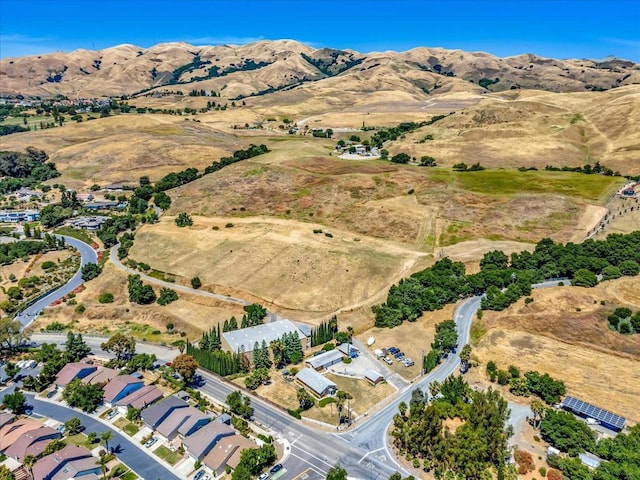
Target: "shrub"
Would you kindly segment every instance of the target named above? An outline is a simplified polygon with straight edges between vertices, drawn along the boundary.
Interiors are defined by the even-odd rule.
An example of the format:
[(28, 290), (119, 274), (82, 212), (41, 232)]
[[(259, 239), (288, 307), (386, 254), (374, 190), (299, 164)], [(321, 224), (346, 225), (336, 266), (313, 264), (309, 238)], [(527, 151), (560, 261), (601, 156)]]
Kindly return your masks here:
[(300, 419), (302, 418), (300, 413), (299, 409), (296, 410), (288, 409), (287, 408), (287, 412), (292, 416), (295, 418)]
[(199, 277), (196, 276), (191, 279), (191, 284), (192, 288), (197, 289), (199, 289), (202, 285), (202, 283)]
[(551, 469), (547, 472), (546, 476), (548, 480), (563, 480), (563, 476), (561, 472), (557, 470)]
[(234, 224), (230, 222), (230, 223), (225, 224), (225, 228), (233, 228), (234, 226)]
[(45, 261), (41, 266), (42, 269), (44, 270), (48, 270), (54, 268), (56, 265), (56, 263), (52, 261)]
[(547, 472), (546, 468), (544, 467), (540, 467), (539, 470), (538, 469), (540, 475), (544, 478), (546, 476)]
[(113, 303), (114, 299), (114, 295), (109, 292), (105, 292), (99, 295), (98, 301), (102, 304)]
[(86, 308), (83, 303), (79, 303), (74, 309), (75, 313), (81, 314), (85, 312)]
[(348, 357), (346, 358), (344, 358), (343, 361), (344, 364), (350, 364), (352, 363), (352, 359)]

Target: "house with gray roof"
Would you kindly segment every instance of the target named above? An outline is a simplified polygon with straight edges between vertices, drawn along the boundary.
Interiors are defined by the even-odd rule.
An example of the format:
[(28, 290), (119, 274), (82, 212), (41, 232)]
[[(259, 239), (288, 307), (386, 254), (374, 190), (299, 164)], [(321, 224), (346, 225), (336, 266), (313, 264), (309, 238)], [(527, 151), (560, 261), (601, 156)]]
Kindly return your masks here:
[(115, 404), (115, 402), (140, 389), (144, 386), (144, 381), (129, 375), (119, 375), (114, 378), (105, 385), (104, 390), (104, 399), (107, 404)]
[(295, 333), (300, 339), (304, 351), (308, 348), (308, 338), (289, 320), (280, 320), (277, 321), (227, 332), (222, 332), (222, 346), (227, 350), (234, 352), (247, 353), (252, 352), (256, 342), (260, 345), (264, 339), (268, 346), (271, 341), (279, 339), (286, 333)]
[(318, 397), (323, 397), (327, 395), (335, 393), (337, 389), (337, 385), (333, 382), (322, 375), (312, 368), (303, 368), (296, 376), (296, 380), (309, 389)]
[(195, 408), (190, 406), (184, 409), (176, 409), (172, 412), (156, 427), (156, 431), (167, 439), (172, 440), (177, 436), (188, 437), (210, 422), (212, 418)]
[(364, 378), (369, 381), (372, 385), (376, 385), (384, 381), (384, 376), (380, 373), (374, 370), (366, 370), (364, 373)]
[(235, 430), (229, 426), (222, 423), (212, 422), (186, 438), (183, 442), (183, 446), (187, 452), (194, 461), (203, 459), (220, 440), (225, 437), (235, 435)]
[(337, 348), (341, 353), (350, 358), (354, 358), (358, 357), (360, 352), (359, 349), (352, 344), (350, 343), (341, 343)]
[(168, 397), (164, 400), (146, 408), (141, 413), (141, 418), (143, 421), (150, 429), (155, 430), (174, 410), (185, 409), (189, 407), (188, 403), (172, 395)]
[(324, 352), (309, 358), (305, 360), (305, 364), (316, 370), (320, 370), (325, 369), (332, 365), (336, 364), (342, 361), (343, 357), (342, 353), (337, 350), (329, 350), (331, 351)]
[(34, 478), (45, 480), (63, 480), (79, 478), (98, 478), (100, 474), (100, 467), (96, 464), (96, 460), (86, 448), (73, 445), (67, 445), (63, 449), (43, 457), (36, 462), (32, 469)]
[(154, 385), (147, 385), (114, 402), (114, 405), (116, 405), (122, 413), (126, 413), (127, 409), (130, 407), (140, 410), (157, 401), (163, 397), (162, 391)]
[(98, 369), (95, 365), (79, 362), (75, 362), (73, 363), (69, 363), (64, 366), (57, 375), (55, 380), (55, 384), (58, 388), (62, 388), (75, 379), (83, 379)]

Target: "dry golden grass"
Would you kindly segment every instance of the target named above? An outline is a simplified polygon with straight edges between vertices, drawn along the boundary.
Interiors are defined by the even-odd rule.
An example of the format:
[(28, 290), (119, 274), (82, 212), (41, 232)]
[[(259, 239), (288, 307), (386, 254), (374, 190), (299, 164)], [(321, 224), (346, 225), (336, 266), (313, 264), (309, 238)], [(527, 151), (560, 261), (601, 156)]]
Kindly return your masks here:
[(535, 370), (548, 373), (555, 378), (563, 380), (567, 387), (568, 394), (584, 399), (601, 407), (624, 416), (636, 422), (640, 421), (640, 412), (637, 408), (637, 400), (640, 395), (640, 374), (638, 368), (638, 361), (604, 353), (587, 347), (572, 345), (560, 341), (515, 330), (505, 329), (491, 329), (474, 350), (474, 354), (482, 364), (479, 368), (483, 369), (487, 361), (494, 360), (503, 368), (513, 364), (523, 371)]
[(149, 115), (127, 114), (93, 120), (88, 122), (67, 124), (62, 127), (8, 136), (3, 140), (3, 149), (22, 151), (29, 145), (45, 150), (62, 175), (54, 180), (71, 188), (87, 188), (95, 183), (102, 185), (114, 182), (137, 183), (139, 176), (147, 175), (154, 181), (169, 173), (192, 167), (202, 169), (211, 163), (237, 149), (244, 147), (245, 142), (233, 136), (203, 124), (185, 120), (185, 118), (166, 115)]
[(163, 218), (159, 224), (144, 226), (137, 234), (130, 256), (157, 269), (189, 279), (198, 275), (205, 283), (247, 292), (251, 295), (306, 320), (306, 315), (327, 315), (341, 308), (354, 308), (385, 292), (389, 285), (403, 277), (422, 254), (399, 245), (363, 237), (356, 241), (350, 233), (331, 229), (332, 238), (312, 232), (321, 226), (277, 219), (247, 218), (234, 219), (232, 228), (224, 228), (227, 220), (220, 218), (207, 218), (195, 216), (193, 228), (183, 229), (176, 227), (171, 217)]
[[(233, 316), (242, 315), (241, 307), (231, 304), (193, 295), (179, 293), (179, 300), (163, 307), (156, 304), (145, 306), (128, 302), (127, 275), (114, 267), (111, 263), (107, 263), (102, 274), (92, 281), (85, 283), (86, 289), (76, 295), (76, 302), (85, 304), (86, 310), (82, 315), (74, 312), (75, 307), (64, 304), (46, 309), (43, 315), (39, 316), (33, 327), (37, 330), (54, 321), (63, 323), (74, 322), (74, 330), (109, 335), (118, 331), (131, 334), (145, 340), (170, 343), (180, 339), (179, 335), (170, 335), (166, 333), (166, 325), (173, 322), (175, 330), (185, 332), (188, 339), (193, 340), (199, 338), (202, 332)], [(114, 296), (114, 304), (100, 304), (98, 300), (99, 294), (110, 291)]]

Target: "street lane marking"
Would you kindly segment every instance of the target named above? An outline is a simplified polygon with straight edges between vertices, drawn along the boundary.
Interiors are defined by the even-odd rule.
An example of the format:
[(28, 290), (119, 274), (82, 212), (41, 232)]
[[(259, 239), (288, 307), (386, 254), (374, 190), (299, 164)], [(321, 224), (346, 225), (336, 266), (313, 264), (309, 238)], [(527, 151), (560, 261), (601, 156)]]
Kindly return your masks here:
[(314, 465), (309, 462), (308, 460), (293, 453), (291, 455), (295, 456), (296, 458), (311, 466), (304, 471), (312, 470), (316, 473), (322, 476), (326, 476), (327, 472), (322, 470), (318, 468)]
[(385, 447), (381, 447), (381, 448), (374, 450), (370, 451), (361, 457), (357, 464), (359, 464), (369, 455), (376, 452), (383, 450), (385, 450)]
[[(322, 463), (323, 463), (331, 468), (333, 468), (334, 465), (331, 464), (326, 461), (326, 459), (322, 459), (314, 455), (298, 446), (295, 447), (300, 450), (306, 454), (310, 457), (311, 457)], [(292, 453), (292, 455), (296, 455), (293, 452)], [(306, 462), (310, 464), (310, 462), (306, 461)]]

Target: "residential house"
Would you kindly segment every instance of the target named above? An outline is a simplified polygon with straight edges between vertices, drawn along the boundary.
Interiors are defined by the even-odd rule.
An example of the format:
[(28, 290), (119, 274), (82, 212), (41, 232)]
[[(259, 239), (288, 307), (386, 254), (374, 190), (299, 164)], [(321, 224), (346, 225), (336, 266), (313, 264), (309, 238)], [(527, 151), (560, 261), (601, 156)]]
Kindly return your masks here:
[(235, 435), (235, 430), (229, 426), (221, 423), (211, 422), (196, 432), (186, 438), (183, 442), (183, 446), (185, 450), (194, 461), (203, 459), (222, 438)]
[(316, 370), (320, 370), (325, 369), (332, 365), (336, 364), (342, 361), (343, 357), (341, 352), (337, 350), (329, 350), (331, 351), (324, 352), (318, 355), (308, 358), (305, 362), (307, 365)]
[(179, 435), (184, 438), (191, 435), (210, 422), (210, 417), (194, 407), (189, 406), (185, 409), (176, 409), (171, 413), (156, 427), (156, 431), (170, 441)]
[(208, 468), (217, 476), (223, 474), (227, 465), (234, 470), (240, 460), (240, 455), (243, 450), (247, 449), (256, 448), (256, 445), (250, 440), (240, 435), (234, 435), (225, 437), (219, 440), (203, 459), (202, 463)]
[(594, 470), (598, 468), (603, 460), (601, 458), (594, 455), (588, 452), (578, 454), (578, 458), (580, 459), (581, 463), (585, 465), (590, 469)]
[(18, 436), (15, 440), (4, 452), (4, 454), (21, 462), (27, 455), (39, 456), (50, 442), (55, 439), (61, 438), (61, 433), (51, 427), (40, 425), (38, 428), (27, 431)]
[(217, 423), (223, 423), (221, 424), (231, 425), (232, 418), (229, 414), (225, 413), (223, 413), (216, 417), (214, 421)]
[(80, 382), (95, 385), (105, 385), (113, 379), (117, 377), (119, 373), (117, 370), (109, 368), (99, 366), (95, 371), (84, 377)]
[(36, 462), (32, 468), (33, 478), (44, 480), (63, 480), (81, 478), (94, 479), (99, 477), (100, 473), (100, 467), (96, 464), (96, 460), (86, 448), (73, 445), (67, 445), (66, 447), (52, 454), (43, 457)]
[(129, 407), (141, 410), (157, 401), (163, 397), (162, 391), (155, 386), (151, 385), (147, 385), (112, 403), (114, 403), (122, 413), (126, 413)]
[(40, 428), (43, 424), (33, 419), (21, 419), (11, 422), (7, 422), (0, 427), (0, 452), (2, 452), (15, 443), (20, 436), (25, 433)]
[(55, 385), (59, 388), (63, 388), (74, 379), (81, 379), (96, 371), (98, 367), (86, 363), (78, 362), (69, 363), (64, 366), (57, 375), (55, 381)]
[(128, 395), (144, 387), (144, 381), (129, 375), (119, 375), (114, 378), (105, 385), (104, 390), (104, 399), (105, 403), (113, 405), (117, 401), (122, 399)]
[(10, 424), (11, 423), (15, 420), (15, 415), (12, 414), (7, 412), (0, 412), (0, 429), (6, 425)]
[(333, 394), (337, 389), (337, 385), (322, 375), (312, 368), (303, 368), (296, 376), (296, 380), (309, 389), (318, 397), (323, 397), (329, 394)]
[(30, 222), (39, 220), (39, 210), (24, 210), (20, 211), (8, 210), (2, 210), (0, 213), (0, 222), (6, 222), (15, 223), (27, 221)]
[(189, 407), (188, 403), (172, 395), (164, 400), (146, 408), (141, 413), (141, 417), (146, 426), (153, 430), (155, 430), (170, 414), (176, 410), (181, 410)]
[(370, 382), (374, 386), (384, 381), (385, 380), (383, 375), (378, 372), (374, 370), (366, 370), (364, 373), (364, 378)]

